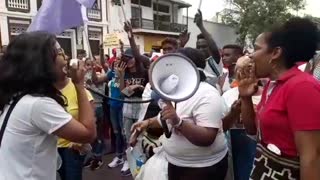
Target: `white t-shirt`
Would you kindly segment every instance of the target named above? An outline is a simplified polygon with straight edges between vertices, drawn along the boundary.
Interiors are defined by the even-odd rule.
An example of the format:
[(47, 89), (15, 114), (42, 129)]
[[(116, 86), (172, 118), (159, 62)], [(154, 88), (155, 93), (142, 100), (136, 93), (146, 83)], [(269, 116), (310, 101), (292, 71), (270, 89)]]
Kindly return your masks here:
[[(144, 89), (142, 96), (142, 100), (147, 100), (151, 99), (151, 95), (152, 91), (150, 83), (147, 83)], [(143, 121), (149, 105), (151, 103), (142, 103), (140, 104), (141, 108), (140, 109), (138, 121)]]
[(215, 140), (213, 144), (207, 147), (203, 147), (197, 146), (193, 144), (181, 134), (177, 131), (173, 130), (171, 137), (169, 139), (165, 138), (162, 143), (165, 151), (167, 154), (167, 160), (171, 163), (177, 166), (184, 167), (208, 167), (213, 165), (219, 162), (224, 158), (228, 151), (224, 134), (222, 128), (222, 121), (224, 109), (223, 100), (219, 93), (217, 89), (205, 82), (201, 82), (199, 88), (193, 97), (187, 100), (182, 102), (177, 103), (176, 111), (178, 116), (184, 121), (193, 123), (199, 126), (206, 127), (215, 128), (219, 129), (218, 133)]
[[(234, 102), (238, 99), (239, 99), (239, 92), (238, 87), (234, 87), (236, 88), (233, 88), (225, 92), (222, 96), (224, 100), (227, 107), (227, 112), (231, 110), (231, 107)], [(252, 100), (254, 105), (258, 105), (261, 99), (261, 95), (257, 95), (259, 96), (252, 96)]]
[[(7, 126), (5, 130), (0, 149), (0, 180), (56, 180), (57, 158), (57, 138), (52, 133), (71, 121), (72, 117), (53, 99), (45, 97), (35, 97), (27, 95), (20, 100), (11, 113)], [(0, 117), (0, 127), (1, 127), (9, 106), (7, 106), (4, 112)]]

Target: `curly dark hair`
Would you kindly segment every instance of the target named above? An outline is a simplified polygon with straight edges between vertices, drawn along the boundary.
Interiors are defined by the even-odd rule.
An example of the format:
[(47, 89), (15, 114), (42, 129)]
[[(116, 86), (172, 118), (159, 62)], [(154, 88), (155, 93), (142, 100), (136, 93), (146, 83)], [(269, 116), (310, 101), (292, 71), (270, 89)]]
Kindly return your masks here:
[(281, 26), (276, 28), (270, 32), (266, 33), (266, 41), (270, 50), (271, 50), (277, 47), (281, 47), (283, 51), (282, 55), (284, 59), (285, 67), (289, 68), (293, 67), (297, 62), (308, 62), (315, 54), (319, 40), (319, 31), (315, 23), (313, 23), (310, 19), (304, 18), (300, 18), (296, 17), (291, 19)]
[(227, 44), (229, 45), (225, 45), (222, 49), (233, 49), (236, 54), (241, 56), (245, 55), (243, 53), (243, 49), (240, 45), (234, 44)]
[(56, 42), (56, 39), (54, 35), (44, 32), (32, 32), (21, 34), (13, 39), (8, 46), (7, 50), (3, 56), (0, 62), (0, 114), (2, 114), (5, 106), (9, 104), (12, 99), (18, 95), (23, 94), (29, 94), (33, 96), (49, 97), (54, 99), (59, 104), (62, 106), (66, 106), (66, 100), (59, 90), (55, 88), (54, 84), (57, 80), (57, 74), (55, 68), (55, 62), (58, 52), (55, 46)]
[(165, 44), (170, 44), (174, 46), (176, 48), (178, 48), (178, 43), (177, 39), (169, 37), (168, 37), (164, 39), (161, 43), (162, 48)]

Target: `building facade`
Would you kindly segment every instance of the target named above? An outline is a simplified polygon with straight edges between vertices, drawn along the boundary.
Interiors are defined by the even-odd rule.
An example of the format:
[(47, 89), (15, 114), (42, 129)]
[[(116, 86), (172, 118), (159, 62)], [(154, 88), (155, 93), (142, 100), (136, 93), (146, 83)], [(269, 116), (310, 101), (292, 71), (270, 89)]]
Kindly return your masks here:
[[(161, 41), (167, 37), (178, 37), (179, 33), (187, 28), (191, 33), (191, 37), (188, 46), (195, 47), (196, 37), (198, 30), (196, 26), (193, 22), (193, 19), (183, 15), (183, 10), (186, 10), (188, 16), (188, 9), (191, 5), (181, 0), (123, 0), (124, 5), (123, 11), (118, 0), (96, 0), (93, 7), (87, 10), (88, 26), (88, 36), (93, 56), (99, 54), (99, 45), (104, 42), (104, 37), (109, 33), (116, 33), (119, 39), (123, 40), (125, 47), (129, 47), (127, 35), (123, 28), (125, 21), (130, 21), (132, 25), (135, 39), (141, 53), (152, 51), (150, 50), (160, 51), (161, 45)], [(0, 47), (7, 45), (17, 35), (26, 31), (32, 20), (41, 6), (43, 0), (0, 0)], [(88, 52), (89, 47), (83, 40), (84, 35), (82, 29), (84, 28), (76, 27), (67, 30), (61, 34), (57, 36), (58, 41), (65, 51), (68, 56), (75, 58), (78, 50), (83, 49)], [(205, 25), (218, 42), (219, 45), (234, 41), (235, 34), (231, 28), (217, 23), (205, 22)], [(111, 48), (106, 48), (104, 52), (107, 54), (111, 54)]]
[(183, 23), (183, 11), (185, 8), (188, 12), (188, 9), (191, 5), (181, 0), (125, 0), (124, 5), (125, 17), (120, 6), (117, 6), (116, 3), (111, 3), (110, 15), (110, 32), (117, 32), (119, 36), (124, 42), (124, 44), (128, 45), (127, 36), (123, 29), (123, 22), (126, 20), (131, 22), (135, 36), (135, 39), (139, 47), (141, 53), (146, 52), (150, 52), (152, 48), (153, 50), (160, 51), (161, 41), (167, 37), (178, 37), (179, 33), (187, 27), (187, 22)]
[[(1, 47), (6, 45), (17, 35), (26, 31), (32, 20), (35, 16), (42, 3), (42, 0), (0, 0), (0, 31), (1, 35), (0, 42)], [(103, 36), (108, 32), (108, 25), (107, 0), (96, 0), (95, 4), (91, 9), (87, 9), (88, 25), (88, 36), (91, 48), (94, 55), (98, 54), (99, 50), (99, 44), (102, 44), (103, 40)], [(82, 28), (76, 28), (69, 29), (65, 31), (61, 34), (57, 36), (58, 41), (65, 50), (66, 54), (71, 57), (76, 57), (77, 53), (77, 50), (82, 49), (88, 50), (88, 45), (83, 43), (83, 35)]]

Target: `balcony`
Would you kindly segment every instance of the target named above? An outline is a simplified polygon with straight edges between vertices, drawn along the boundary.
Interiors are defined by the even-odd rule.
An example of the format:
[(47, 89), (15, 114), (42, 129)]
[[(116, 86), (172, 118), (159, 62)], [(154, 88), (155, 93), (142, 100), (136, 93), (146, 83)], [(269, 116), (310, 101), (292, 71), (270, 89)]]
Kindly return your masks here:
[(170, 32), (174, 32), (178, 33), (182, 32), (186, 27), (187, 29), (187, 25), (175, 23), (166, 22), (162, 21), (157, 21), (146, 19), (136, 18), (132, 18), (131, 21), (132, 27), (135, 29), (141, 29), (154, 30)]
[(90, 21), (101, 21), (102, 19), (102, 14), (101, 9), (87, 9), (87, 16)]
[(9, 11), (12, 11), (25, 12), (25, 13), (30, 12), (30, 0), (6, 0), (6, 6)]
[(96, 21), (101, 22), (102, 20), (102, 13), (101, 4), (101, 0), (96, 0), (96, 2), (94, 4), (92, 8), (88, 8), (87, 11), (87, 16), (90, 21)]

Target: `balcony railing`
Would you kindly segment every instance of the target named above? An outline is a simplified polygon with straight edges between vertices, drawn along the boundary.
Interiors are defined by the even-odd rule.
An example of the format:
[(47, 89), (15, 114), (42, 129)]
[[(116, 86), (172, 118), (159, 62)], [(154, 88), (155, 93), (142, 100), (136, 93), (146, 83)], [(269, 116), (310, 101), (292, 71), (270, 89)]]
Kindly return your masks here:
[(133, 18), (132, 17), (131, 22), (133, 28), (138, 28), (151, 30), (155, 30), (171, 32), (182, 32), (186, 27), (187, 29), (187, 25), (175, 23), (166, 22), (162, 21), (157, 21), (146, 19), (137, 18)]
[(89, 20), (94, 21), (101, 21), (102, 19), (102, 13), (101, 9), (87, 9), (87, 16)]
[(30, 0), (6, 0), (6, 5), (8, 10), (11, 11), (28, 12), (30, 12)]

